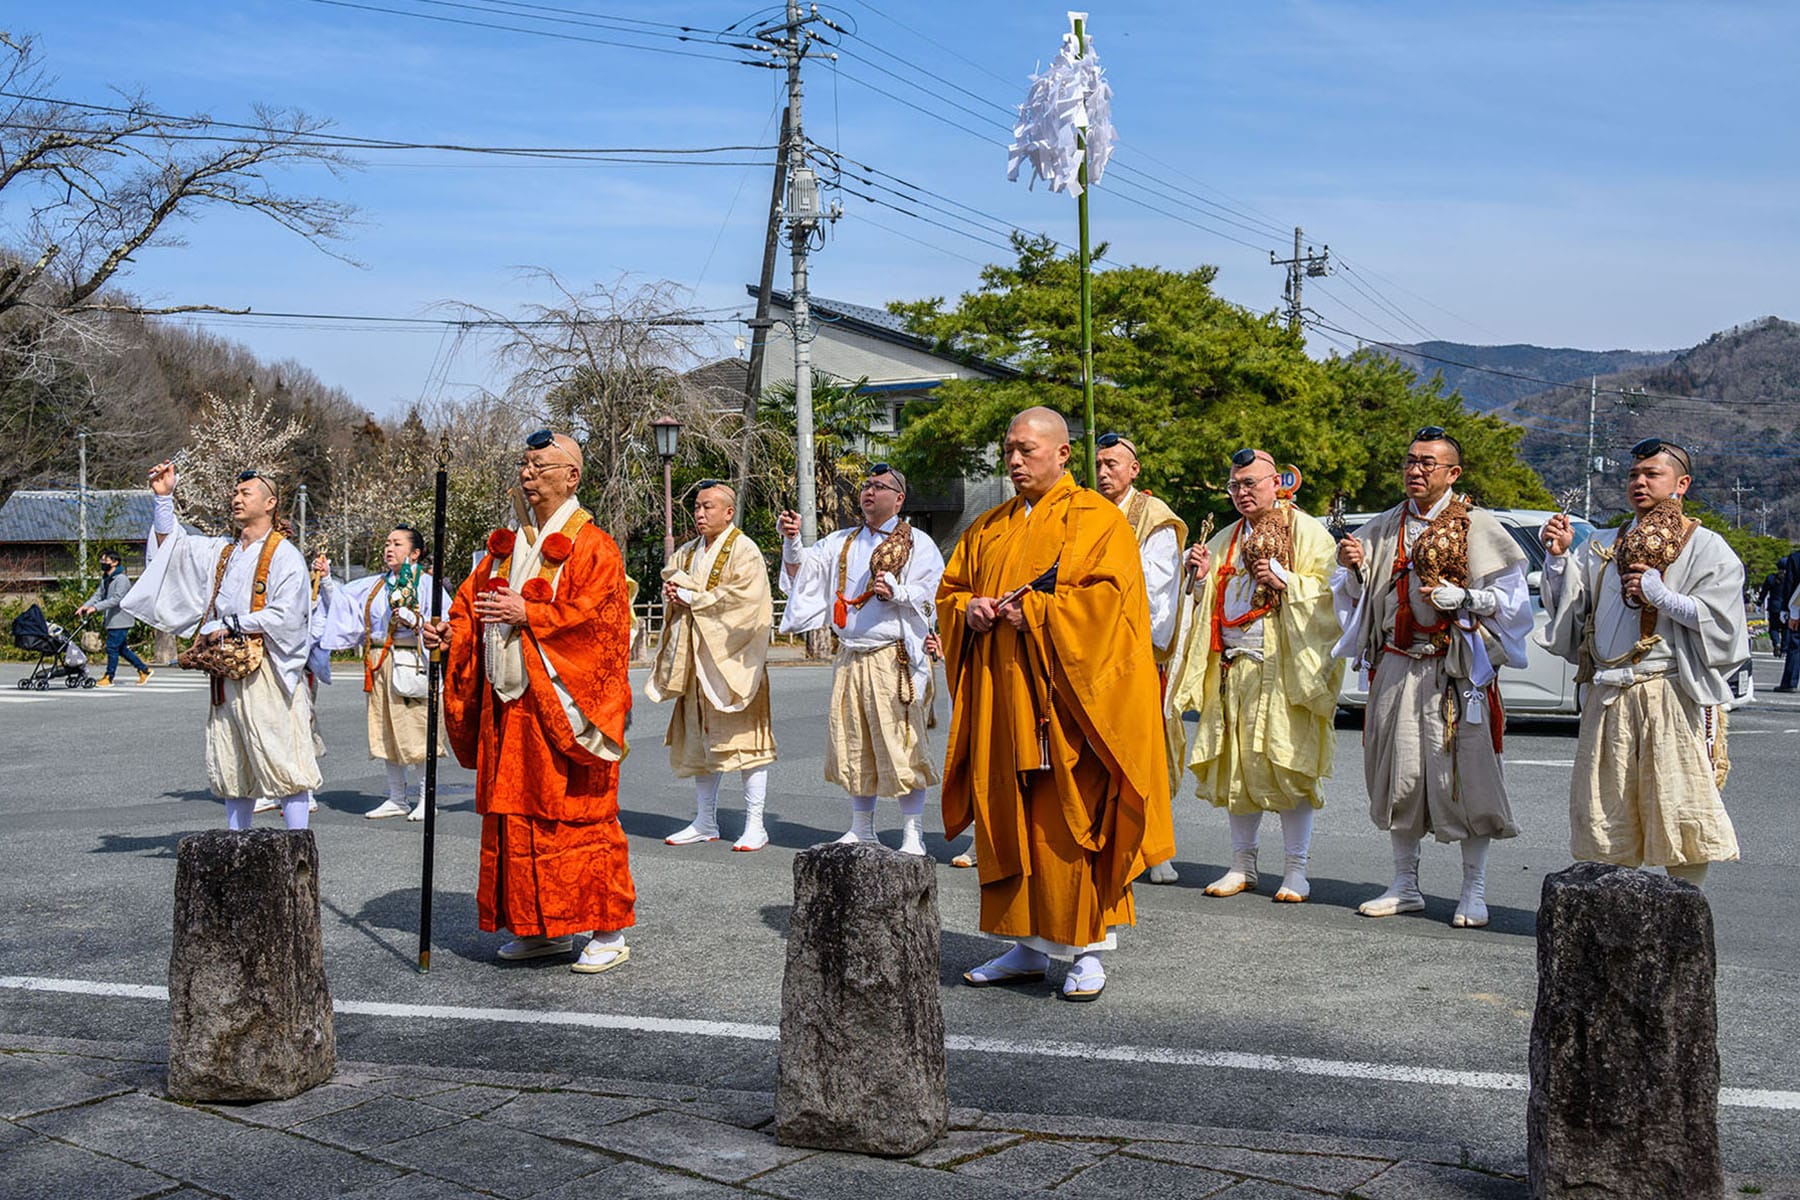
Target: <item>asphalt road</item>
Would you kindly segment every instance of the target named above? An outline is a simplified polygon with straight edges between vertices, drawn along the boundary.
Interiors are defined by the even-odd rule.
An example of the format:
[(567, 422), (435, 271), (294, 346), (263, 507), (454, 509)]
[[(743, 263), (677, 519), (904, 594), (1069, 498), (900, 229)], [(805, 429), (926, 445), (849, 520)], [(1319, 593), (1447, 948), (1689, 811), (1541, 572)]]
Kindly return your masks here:
[[(1462, 1142), (1485, 1163), (1523, 1173), (1524, 1092), (1380, 1078), (1377, 1069), (1310, 1075), (1281, 1062), (1207, 1059), (1213, 1051), (1467, 1072), (1524, 1073), (1535, 986), (1534, 914), (1543, 876), (1567, 865), (1567, 791), (1574, 725), (1544, 722), (1509, 730), (1506, 774), (1523, 835), (1493, 847), (1487, 890), (1494, 923), (1480, 932), (1448, 927), (1461, 876), (1454, 846), (1426, 846), (1426, 913), (1372, 922), (1353, 910), (1389, 882), (1388, 840), (1365, 816), (1357, 730), (1340, 730), (1336, 774), (1315, 827), (1312, 904), (1272, 904), (1281, 855), (1277, 822), (1265, 822), (1263, 894), (1217, 901), (1200, 893), (1228, 859), (1225, 818), (1189, 799), (1177, 807), (1179, 885), (1139, 889), (1139, 927), (1121, 934), (1105, 998), (1093, 1006), (1059, 1003), (1047, 987), (973, 991), (956, 976), (992, 951), (975, 933), (974, 873), (941, 869), (944, 1001), (949, 1032), (1063, 1046), (951, 1054), (951, 1101), (992, 1110), (1115, 1116), (1236, 1127)], [(772, 770), (769, 816), (774, 845), (758, 855), (729, 852), (742, 816), (737, 781), (723, 788), (724, 842), (676, 850), (659, 840), (691, 816), (691, 790), (670, 776), (658, 739), (665, 712), (640, 700), (623, 798), (640, 902), (631, 964), (603, 977), (575, 977), (557, 960), (502, 966), (493, 957), (501, 938), (474, 927), (478, 824), (468, 772), (447, 766), (438, 836), (433, 970), (415, 972), (421, 826), (360, 817), (379, 799), (381, 768), (364, 756), (363, 699), (355, 675), (322, 693), (321, 722), (329, 748), (318, 816), (328, 973), (338, 1000), (777, 1024), (793, 852), (840, 833), (848, 804), (821, 780), (827, 671), (794, 664), (773, 677), (780, 760)], [(159, 985), (166, 980), (175, 845), (186, 832), (223, 825), (222, 807), (206, 794), (200, 753), (205, 686), (168, 669), (144, 688), (21, 694), (12, 665), (0, 667), (0, 904), (9, 915), (0, 975)], [(1715, 868), (1708, 888), (1717, 929), (1720, 1041), (1726, 1087), (1800, 1091), (1800, 972), (1794, 770), (1800, 738), (1800, 701), (1766, 693), (1733, 717), (1729, 800), (1745, 861)], [(339, 1052), (344, 1058), (590, 1074), (760, 1090), (774, 1087), (775, 1045), (703, 1026), (677, 1033), (403, 1016), (339, 1015)], [(0, 1029), (148, 1043), (165, 1037), (163, 1005), (142, 999), (0, 991)], [(1800, 1110), (1727, 1105), (1721, 1112), (1728, 1169), (1800, 1174)], [(898, 845), (898, 814), (889, 802), (878, 814), (887, 844)], [(1759, 688), (1773, 686), (1772, 659), (1758, 659)], [(933, 836), (928, 846), (946, 864), (953, 849)], [(1112, 1047), (1101, 1059), (1065, 1043)]]

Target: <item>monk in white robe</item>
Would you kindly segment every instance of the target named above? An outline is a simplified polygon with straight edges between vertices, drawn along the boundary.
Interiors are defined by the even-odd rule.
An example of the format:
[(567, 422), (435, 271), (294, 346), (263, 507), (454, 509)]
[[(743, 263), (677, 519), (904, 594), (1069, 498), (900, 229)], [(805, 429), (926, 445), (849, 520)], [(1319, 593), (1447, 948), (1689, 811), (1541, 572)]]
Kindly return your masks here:
[(1570, 792), (1571, 852), (1577, 860), (1666, 868), (1669, 874), (1700, 885), (1711, 862), (1737, 860), (1740, 848), (1720, 795), (1726, 761), (1723, 707), (1733, 696), (1727, 678), (1750, 658), (1743, 594), (1744, 566), (1722, 537), (1681, 514), (1681, 499), (1692, 483), (1689, 454), (1675, 443), (1651, 437), (1635, 447), (1625, 490), (1634, 515), (1621, 529), (1600, 531), (1572, 552), (1573, 526), (1562, 514), (1547, 523), (1540, 535), (1549, 553), (1542, 591), (1550, 622), (1542, 642), (1579, 667), (1577, 681), (1588, 684)]
[(262, 660), (254, 671), (237, 680), (215, 676), (206, 729), (206, 764), (210, 791), (225, 802), (229, 829), (249, 830), (257, 796), (276, 797), (288, 829), (307, 829), (310, 792), (321, 783), (312, 736), (309, 693), (303, 679), (309, 650), (310, 588), (306, 564), (296, 547), (274, 528), (278, 506), (276, 486), (256, 470), (243, 471), (232, 493), (231, 515), (240, 532), (236, 538), (191, 536), (175, 520), (173, 463), (165, 462), (151, 472), (150, 485), (155, 498), (146, 568), (120, 607), (157, 630), (214, 641), (241, 633), (261, 640)]
[[(313, 620), (314, 644), (324, 653), (356, 649), (363, 654), (362, 684), (367, 697), (366, 725), (369, 756), (385, 763), (386, 799), (363, 815), (371, 820), (405, 815), (411, 822), (424, 820), (423, 769), (418, 772), (416, 799), (408, 779), (408, 767), (422, 767), (426, 757), (427, 727), (426, 661), (418, 643), (421, 615), (432, 601), (433, 579), (421, 566), (425, 538), (411, 526), (398, 525), (388, 534), (383, 547), (383, 572), (343, 584), (331, 576), (329, 558), (320, 553), (312, 565), (321, 582)], [(446, 611), (450, 595), (442, 599)]]
[(1372, 822), (1390, 832), (1395, 866), (1394, 882), (1385, 892), (1358, 907), (1364, 916), (1384, 917), (1425, 908), (1418, 875), (1420, 844), (1426, 835), (1461, 844), (1464, 886), (1451, 923), (1457, 929), (1486, 926), (1485, 869), (1491, 839), (1517, 835), (1501, 771), (1502, 710), (1496, 678), (1501, 665), (1524, 666), (1532, 619), (1523, 552), (1499, 522), (1452, 491), (1462, 472), (1461, 446), (1442, 427), (1430, 426), (1416, 434), (1402, 467), (1406, 499), (1340, 542), (1332, 587), (1344, 635), (1332, 653), (1371, 673), (1364, 731), (1364, 767)]
[[(1178, 634), (1184, 608), (1182, 554), (1187, 535), (1187, 525), (1165, 502), (1135, 485), (1142, 468), (1135, 443), (1119, 433), (1106, 433), (1096, 439), (1096, 490), (1124, 513), (1137, 542), (1150, 612), (1150, 636), (1159, 678), (1165, 690), (1177, 666)], [(1160, 831), (1149, 844), (1167, 846), (1171, 858), (1150, 863), (1144, 878), (1151, 884), (1168, 885), (1179, 881), (1172, 859), (1174, 852), (1172, 799), (1180, 784), (1186, 735), (1180, 711), (1165, 715), (1164, 729), (1170, 780), (1169, 799), (1148, 815)]]
[(1331, 653), (1339, 633), (1329, 585), (1336, 545), (1322, 524), (1278, 495), (1278, 468), (1268, 452), (1247, 448), (1234, 455), (1227, 489), (1241, 518), (1188, 552), (1187, 566), (1203, 581), (1180, 672), (1170, 687), (1169, 710), (1198, 712), (1199, 719), (1187, 764), (1197, 780), (1198, 796), (1228, 813), (1232, 853), (1231, 869), (1204, 889), (1208, 896), (1231, 896), (1257, 888), (1257, 838), (1264, 812), (1278, 813), (1284, 842), (1284, 872), (1275, 900), (1300, 904), (1311, 896), (1307, 875), (1314, 812), (1325, 804), (1321, 782), (1330, 776), (1336, 745), (1334, 718), (1344, 664)]
[(840, 842), (878, 841), (874, 826), (877, 796), (896, 796), (902, 815), (902, 852), (924, 855), (923, 812), (927, 789), (939, 780), (926, 726), (931, 703), (931, 657), (927, 648), (944, 561), (934, 542), (898, 517), (906, 497), (905, 475), (883, 463), (876, 465), (860, 492), (863, 523), (827, 534), (810, 547), (801, 546), (799, 513), (782, 512), (779, 523), (784, 542), (780, 583), (787, 599), (780, 630), (785, 634), (832, 628), (838, 643), (827, 722), (826, 779), (845, 789), (851, 800), (851, 826)]
[(663, 594), (668, 617), (659, 654), (645, 692), (653, 702), (675, 701), (665, 738), (674, 775), (695, 780), (697, 812), (692, 823), (664, 840), (671, 846), (718, 841), (717, 805), (721, 778), (724, 772), (739, 771), (745, 787), (745, 830), (732, 849), (755, 852), (769, 843), (764, 821), (768, 767), (776, 758), (766, 665), (773, 615), (767, 568), (759, 548), (733, 524), (736, 493), (725, 484), (704, 480), (696, 493), (694, 516), (698, 537), (678, 547), (663, 571)]

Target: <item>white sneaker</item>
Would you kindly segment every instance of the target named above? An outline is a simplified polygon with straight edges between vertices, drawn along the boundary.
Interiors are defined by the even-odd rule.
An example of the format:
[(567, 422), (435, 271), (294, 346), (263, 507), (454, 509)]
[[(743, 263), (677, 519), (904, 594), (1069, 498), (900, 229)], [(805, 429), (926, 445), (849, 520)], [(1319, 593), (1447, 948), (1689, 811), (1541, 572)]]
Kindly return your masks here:
[(408, 815), (408, 810), (404, 803), (388, 798), (375, 808), (368, 811), (363, 815), (368, 819), (380, 819)]
[(719, 840), (719, 831), (716, 825), (710, 828), (703, 828), (691, 823), (690, 825), (664, 839), (666, 844), (679, 846), (704, 843)]
[(426, 810), (425, 802), (421, 800), (407, 813), (407, 820), (410, 822), (422, 822), (425, 820)]
[(768, 845), (770, 840), (763, 824), (759, 821), (752, 825), (747, 826), (739, 840), (732, 847), (735, 852), (752, 852), (760, 850)]
[(271, 813), (280, 811), (280, 804), (272, 797), (259, 797), (253, 808), (253, 814)]

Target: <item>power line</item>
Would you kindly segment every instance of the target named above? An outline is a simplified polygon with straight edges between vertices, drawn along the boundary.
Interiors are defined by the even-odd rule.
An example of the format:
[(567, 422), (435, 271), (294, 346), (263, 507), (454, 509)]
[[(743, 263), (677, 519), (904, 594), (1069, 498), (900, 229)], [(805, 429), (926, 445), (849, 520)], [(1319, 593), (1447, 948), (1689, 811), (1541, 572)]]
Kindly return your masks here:
[[(306, 322), (311, 328), (338, 328), (353, 326), (399, 331), (436, 332), (443, 329), (526, 328), (618, 325), (636, 323), (623, 318), (610, 317), (591, 320), (405, 317), (386, 315), (254, 310), (209, 310), (169, 311), (139, 306), (91, 306), (81, 311), (220, 324), (249, 324)], [(692, 326), (737, 324), (739, 319), (677, 313), (640, 322), (652, 326)], [(695, 314), (721, 311), (725, 309), (694, 310)], [(304, 327), (288, 323), (287, 328)]]
[[(307, 0), (312, 3), (441, 23), (519, 33), (563, 41), (634, 49), (659, 54), (680, 56), (761, 67), (773, 67), (771, 63), (705, 53), (681, 47), (648, 46), (641, 43), (475, 20), (430, 13), (416, 12), (345, 0)], [(422, 2), (443, 3), (446, 0), (422, 0)]]
[[(307, 141), (285, 143), (326, 148), (365, 151), (383, 150), (430, 151), (502, 156), (574, 158), (597, 155), (656, 155), (695, 156), (732, 152), (759, 152), (776, 150), (773, 144), (731, 144), (702, 147), (580, 147), (483, 145), (424, 140), (385, 139), (316, 130), (301, 134)], [(36, 94), (0, 91), (0, 97), (135, 118), (191, 130), (226, 129), (250, 131), (265, 138), (286, 132), (277, 127), (243, 122), (222, 121), (204, 116), (182, 116), (149, 109), (104, 105)], [(221, 134), (180, 134), (148, 129), (123, 135), (138, 138), (251, 142), (259, 139)], [(102, 132), (78, 127), (22, 121), (0, 121), (0, 128), (36, 129), (71, 134)]]
[(1392, 330), (1379, 321), (1373, 318), (1327, 288), (1322, 280), (1315, 278), (1314, 287), (1334, 303), (1390, 337), (1396, 337)]
[[(830, 148), (812, 143), (814, 147), (833, 161), (841, 175), (845, 173), (840, 163), (848, 163), (868, 174), (860, 174), (854, 170), (847, 172), (852, 179), (904, 199), (913, 200), (917, 197), (930, 197), (988, 222), (993, 228), (990, 232), (998, 232), (1009, 238), (1013, 235), (1035, 236), (999, 216), (967, 204)], [(937, 205), (927, 204), (927, 206), (979, 227), (978, 221), (951, 213)], [(1066, 251), (1071, 248), (1053, 238), (1049, 240), (1058, 250)], [(894, 183), (882, 183), (875, 175)]]
[(1389, 301), (1370, 285), (1364, 285), (1357, 274), (1345, 268), (1340, 271), (1339, 275), (1347, 285), (1388, 314), (1422, 335), (1428, 340), (1437, 340), (1432, 333), (1398, 306)]

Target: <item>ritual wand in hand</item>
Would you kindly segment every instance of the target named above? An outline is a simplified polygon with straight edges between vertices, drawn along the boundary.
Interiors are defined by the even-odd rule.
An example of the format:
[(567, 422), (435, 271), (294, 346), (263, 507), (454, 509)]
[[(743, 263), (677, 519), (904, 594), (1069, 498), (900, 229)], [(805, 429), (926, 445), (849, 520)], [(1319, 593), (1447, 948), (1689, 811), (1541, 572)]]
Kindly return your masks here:
[[(425, 771), (423, 794), (424, 813), (423, 856), (420, 894), (419, 971), (429, 972), (434, 853), (439, 718), (444, 649), (431, 650), (428, 663), (427, 720)], [(435, 485), (430, 599), (426, 621), (433, 624), (440, 619), (443, 608), (443, 553), (446, 536), (447, 512), (447, 470), (450, 454), (449, 433), (442, 434), (438, 452)]]
[[(1209, 512), (1203, 519), (1198, 534), (1197, 544), (1204, 546), (1209, 543), (1215, 529), (1215, 516)], [(1193, 595), (1201, 574), (1198, 570), (1191, 570), (1186, 572), (1184, 591), (1186, 595)]]

